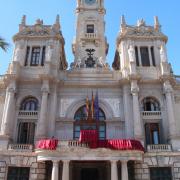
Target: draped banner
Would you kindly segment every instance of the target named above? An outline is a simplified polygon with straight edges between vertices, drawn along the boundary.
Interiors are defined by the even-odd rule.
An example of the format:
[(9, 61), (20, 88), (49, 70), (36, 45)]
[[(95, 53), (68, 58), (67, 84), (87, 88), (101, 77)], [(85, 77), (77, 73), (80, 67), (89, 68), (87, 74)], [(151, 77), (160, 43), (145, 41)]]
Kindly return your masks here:
[(58, 140), (56, 139), (41, 139), (43, 140), (39, 140), (36, 145), (36, 148), (39, 149), (52, 150), (56, 150), (58, 144)]
[(140, 141), (127, 139), (115, 139), (101, 140), (97, 140), (99, 139), (98, 135), (98, 131), (96, 130), (81, 130), (80, 135), (79, 141), (82, 143), (88, 143), (90, 148), (107, 148), (115, 150), (135, 150), (144, 151), (144, 149)]

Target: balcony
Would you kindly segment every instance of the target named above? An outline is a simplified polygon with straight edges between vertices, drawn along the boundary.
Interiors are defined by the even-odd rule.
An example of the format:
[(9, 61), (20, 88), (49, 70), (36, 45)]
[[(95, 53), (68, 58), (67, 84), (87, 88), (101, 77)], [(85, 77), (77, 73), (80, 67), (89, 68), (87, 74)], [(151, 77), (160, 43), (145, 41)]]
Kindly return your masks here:
[(148, 119), (153, 119), (153, 120), (157, 119), (161, 119), (161, 111), (144, 111), (140, 114), (142, 114), (142, 118), (145, 120)]
[(90, 39), (96, 39), (97, 36), (96, 33), (85, 33), (85, 38)]
[(172, 146), (168, 144), (153, 144), (151, 145), (147, 145), (147, 152), (171, 152), (172, 150)]
[(38, 117), (38, 111), (19, 111), (18, 117), (29, 119), (37, 119)]
[(89, 144), (87, 143), (82, 143), (77, 140), (71, 140), (69, 141), (59, 141), (58, 146), (58, 147), (62, 147), (67, 148), (67, 147), (74, 148), (89, 148)]
[(32, 152), (33, 150), (33, 145), (31, 144), (9, 144), (8, 146), (8, 150), (18, 152)]

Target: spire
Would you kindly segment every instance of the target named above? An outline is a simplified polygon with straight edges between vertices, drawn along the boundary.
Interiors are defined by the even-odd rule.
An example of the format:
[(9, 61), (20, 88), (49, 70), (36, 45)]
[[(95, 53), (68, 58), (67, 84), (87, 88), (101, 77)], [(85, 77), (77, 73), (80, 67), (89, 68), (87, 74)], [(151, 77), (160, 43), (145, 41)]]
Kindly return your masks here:
[(121, 27), (124, 26), (126, 26), (126, 23), (124, 15), (122, 15), (121, 18)]
[(25, 27), (26, 23), (26, 15), (24, 15), (22, 16), (21, 25), (24, 25)]
[(60, 16), (58, 15), (57, 14), (55, 24), (54, 25), (58, 31), (61, 29), (60, 24)]
[(160, 23), (159, 22), (158, 16), (155, 16), (154, 19), (154, 28), (156, 31), (160, 31), (161, 27)]
[(124, 15), (122, 15), (121, 18), (121, 33), (123, 33), (126, 27), (126, 21)]

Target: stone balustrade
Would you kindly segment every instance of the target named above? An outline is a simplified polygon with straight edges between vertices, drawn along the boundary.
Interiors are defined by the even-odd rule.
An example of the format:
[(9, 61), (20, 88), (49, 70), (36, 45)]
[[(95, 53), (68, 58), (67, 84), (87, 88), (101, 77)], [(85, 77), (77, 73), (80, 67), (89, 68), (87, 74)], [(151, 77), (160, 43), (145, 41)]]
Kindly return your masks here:
[(66, 147), (64, 148), (71, 147), (78, 147), (76, 148), (83, 147), (88, 148), (89, 147), (88, 143), (82, 143), (77, 140), (71, 140), (69, 141), (59, 141), (58, 146), (59, 147)]
[(85, 38), (92, 39), (93, 39), (97, 37), (96, 33), (85, 33)]
[(147, 145), (147, 151), (150, 152), (171, 152), (172, 150), (172, 146), (168, 144), (154, 144), (150, 145)]
[(8, 146), (8, 150), (10, 150), (20, 152), (32, 152), (33, 150), (33, 145), (31, 144), (9, 144)]
[(18, 115), (19, 117), (32, 118), (38, 118), (38, 111), (19, 111)]
[(142, 118), (145, 119), (161, 119), (161, 111), (142, 111), (141, 115), (142, 113)]

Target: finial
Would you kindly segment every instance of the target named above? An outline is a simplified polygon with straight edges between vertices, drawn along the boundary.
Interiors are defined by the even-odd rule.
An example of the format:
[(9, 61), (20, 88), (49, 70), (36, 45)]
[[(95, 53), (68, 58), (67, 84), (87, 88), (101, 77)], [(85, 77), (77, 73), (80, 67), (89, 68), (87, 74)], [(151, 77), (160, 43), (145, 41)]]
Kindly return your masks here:
[(125, 26), (126, 24), (125, 18), (123, 14), (121, 17), (121, 26)]
[(24, 15), (22, 16), (21, 25), (24, 25), (25, 27), (26, 23), (26, 15)]
[(160, 23), (159, 22), (158, 16), (155, 16), (154, 19), (154, 28), (156, 31), (160, 31), (161, 27)]
[(137, 21), (137, 25), (138, 27), (143, 26), (147, 25), (146, 24), (144, 19), (142, 19), (144, 18), (140, 19)]
[(56, 20), (54, 26), (58, 31), (59, 31), (61, 27), (60, 26), (60, 16), (58, 15), (56, 16)]

